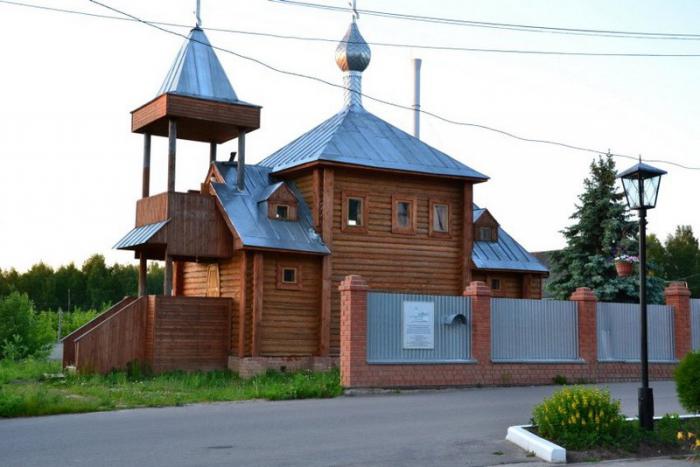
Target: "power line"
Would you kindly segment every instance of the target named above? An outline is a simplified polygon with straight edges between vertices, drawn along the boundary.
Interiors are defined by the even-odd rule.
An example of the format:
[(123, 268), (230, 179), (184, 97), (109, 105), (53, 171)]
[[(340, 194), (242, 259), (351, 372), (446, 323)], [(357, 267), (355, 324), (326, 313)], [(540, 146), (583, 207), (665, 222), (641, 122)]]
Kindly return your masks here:
[[(539, 50), (513, 49), (475, 48), (469, 47), (430, 45), (413, 43), (367, 42), (371, 46), (399, 48), (461, 52), (511, 54), (557, 56), (608, 57), (653, 58), (700, 58), (700, 53), (646, 53), (610, 52), (559, 51)], [(289, 35), (256, 31), (241, 30), (224, 28), (201, 27), (207, 31), (273, 38), (277, 39), (331, 43), (345, 42), (352, 45), (354, 41), (344, 41), (332, 38)], [(66, 9), (6, 0), (0, 0), (0, 3), (61, 13), (80, 15), (102, 19), (132, 22), (139, 22), (132, 18), (100, 14), (85, 11)], [(190, 29), (193, 25), (160, 21), (144, 20), (149, 23), (155, 25)]]
[[(348, 91), (347, 87), (326, 80), (315, 76), (280, 69), (261, 60), (218, 46), (208, 44), (175, 31), (169, 30), (161, 26), (153, 24), (136, 16), (95, 0), (88, 0), (91, 2), (122, 15), (159, 30), (212, 48), (220, 51), (257, 64), (278, 73), (310, 80)], [(477, 123), (457, 121), (419, 108), (419, 112), (444, 122), (456, 125), (483, 129), (503, 135), (520, 141), (550, 145), (585, 152), (597, 154), (609, 154), (614, 157), (630, 159), (636, 161), (642, 157), (606, 151), (549, 140), (523, 137), (508, 131)], [(358, 93), (362, 96), (370, 100), (389, 106), (405, 110), (416, 111), (413, 107), (400, 104), (371, 96), (364, 93)], [(663, 160), (646, 160), (647, 162), (662, 163), (690, 170), (700, 170), (700, 167), (687, 166), (676, 162)]]
[[(700, 40), (700, 34), (690, 33), (670, 33), (627, 31), (554, 27), (533, 25), (488, 22), (459, 19), (406, 14), (385, 11), (357, 9), (357, 12), (366, 15), (405, 20), (449, 25), (531, 32), (589, 36), (621, 38), (674, 40)], [(275, 3), (340, 12), (353, 12), (352, 8), (291, 0), (268, 0)]]

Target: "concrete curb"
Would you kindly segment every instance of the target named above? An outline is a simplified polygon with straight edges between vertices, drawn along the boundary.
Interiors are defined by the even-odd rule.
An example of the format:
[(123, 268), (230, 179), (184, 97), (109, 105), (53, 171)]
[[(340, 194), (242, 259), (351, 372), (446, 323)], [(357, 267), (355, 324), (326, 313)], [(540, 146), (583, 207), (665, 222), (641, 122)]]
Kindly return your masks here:
[[(540, 437), (527, 430), (533, 425), (521, 425), (508, 427), (506, 440), (515, 444), (525, 450), (533, 453), (539, 458), (547, 462), (554, 463), (566, 463), (566, 449)], [(695, 418), (698, 415), (679, 415), (680, 419)], [(637, 417), (629, 417), (625, 420), (630, 421), (637, 420)], [(662, 416), (655, 416), (654, 420), (660, 420)], [(608, 461), (612, 463), (617, 461)]]
[(566, 463), (566, 449), (542, 438), (532, 433), (526, 429), (533, 425), (523, 425), (521, 426), (512, 426), (508, 428), (507, 433), (506, 440), (515, 444), (525, 450), (533, 453), (539, 458), (551, 463)]

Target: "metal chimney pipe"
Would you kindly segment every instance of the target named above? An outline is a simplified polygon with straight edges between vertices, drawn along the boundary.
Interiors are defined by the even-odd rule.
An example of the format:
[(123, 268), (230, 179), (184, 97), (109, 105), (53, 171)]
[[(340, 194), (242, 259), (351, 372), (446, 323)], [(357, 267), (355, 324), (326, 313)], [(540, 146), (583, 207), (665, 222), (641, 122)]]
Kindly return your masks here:
[(237, 175), (237, 188), (239, 191), (243, 191), (245, 187), (245, 136), (246, 134), (244, 130), (240, 130), (238, 138), (238, 152)]
[(414, 67), (414, 102), (413, 106), (414, 112), (414, 129), (413, 133), (416, 138), (420, 138), (420, 85), (421, 71), (422, 59), (418, 58), (413, 59)]

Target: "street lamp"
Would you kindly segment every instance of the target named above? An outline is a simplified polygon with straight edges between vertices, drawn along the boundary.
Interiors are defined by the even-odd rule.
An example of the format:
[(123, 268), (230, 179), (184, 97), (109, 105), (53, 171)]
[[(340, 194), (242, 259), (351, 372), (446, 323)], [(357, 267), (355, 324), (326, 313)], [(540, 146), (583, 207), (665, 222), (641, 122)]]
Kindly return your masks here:
[(649, 386), (648, 367), (647, 305), (646, 294), (646, 209), (653, 209), (656, 205), (661, 176), (668, 173), (664, 171), (643, 163), (640, 160), (638, 164), (618, 174), (623, 186), (629, 208), (639, 212), (639, 248), (640, 270), (640, 284), (639, 291), (641, 322), (641, 368), (642, 386), (638, 392), (639, 421), (642, 428), (648, 430), (652, 430), (654, 413), (653, 392)]

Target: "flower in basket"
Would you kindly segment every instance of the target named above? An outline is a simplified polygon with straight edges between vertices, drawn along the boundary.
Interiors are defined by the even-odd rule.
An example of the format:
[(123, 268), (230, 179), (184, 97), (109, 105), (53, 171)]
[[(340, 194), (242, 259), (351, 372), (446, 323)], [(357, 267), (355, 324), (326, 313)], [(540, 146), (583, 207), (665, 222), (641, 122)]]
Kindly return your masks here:
[(633, 256), (624, 254), (615, 258), (615, 262), (622, 263), (628, 263), (632, 264), (639, 263), (639, 259), (637, 256)]

